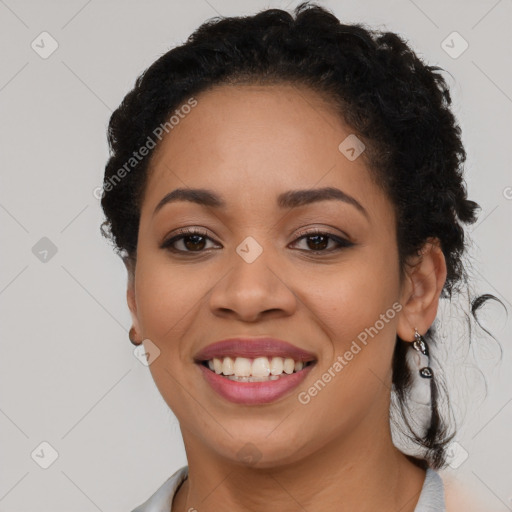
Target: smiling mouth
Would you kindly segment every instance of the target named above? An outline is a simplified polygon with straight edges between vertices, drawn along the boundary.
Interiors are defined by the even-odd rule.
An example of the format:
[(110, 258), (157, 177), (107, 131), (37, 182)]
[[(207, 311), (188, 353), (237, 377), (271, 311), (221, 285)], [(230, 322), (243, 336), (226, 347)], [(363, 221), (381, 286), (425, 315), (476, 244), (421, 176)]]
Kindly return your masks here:
[(229, 356), (205, 360), (198, 363), (207, 368), (214, 373), (229, 380), (237, 382), (262, 382), (279, 380), (293, 374), (298, 373), (307, 367), (315, 364), (317, 360), (302, 361), (291, 358), (275, 357), (264, 357), (266, 356), (252, 358)]

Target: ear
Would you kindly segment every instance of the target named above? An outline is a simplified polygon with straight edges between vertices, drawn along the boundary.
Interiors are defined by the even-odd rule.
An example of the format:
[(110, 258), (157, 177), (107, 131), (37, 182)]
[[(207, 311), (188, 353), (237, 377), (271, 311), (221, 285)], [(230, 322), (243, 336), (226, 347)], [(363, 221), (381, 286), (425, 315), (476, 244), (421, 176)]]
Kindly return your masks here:
[(137, 307), (135, 295), (135, 260), (129, 257), (124, 257), (123, 261), (127, 270), (127, 301), (130, 312), (132, 319), (132, 323), (135, 330), (135, 339), (141, 338), (141, 331), (138, 319), (137, 311)]
[(437, 314), (439, 299), (446, 280), (447, 272), (445, 258), (440, 246), (439, 238), (429, 238), (417, 255), (409, 258), (406, 268), (406, 274), (401, 293), (400, 302), (403, 307), (399, 314), (397, 326), (397, 334), (403, 341), (414, 341), (414, 328), (417, 328), (420, 334), (424, 334), (433, 323)]

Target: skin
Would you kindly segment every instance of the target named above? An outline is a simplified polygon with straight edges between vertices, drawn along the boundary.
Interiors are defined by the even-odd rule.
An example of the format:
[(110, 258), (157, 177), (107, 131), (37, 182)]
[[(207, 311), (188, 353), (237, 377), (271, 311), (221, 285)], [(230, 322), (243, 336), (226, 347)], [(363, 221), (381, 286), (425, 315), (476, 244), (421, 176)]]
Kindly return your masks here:
[[(190, 473), (174, 499), (172, 511), (195, 509), (201, 512), (220, 510), (267, 511), (270, 502), (276, 510), (338, 511), (343, 510), (413, 512), (426, 474), (393, 446), (389, 423), (389, 411), (393, 352), (396, 334), (408, 342), (414, 340), (414, 326), (423, 335), (435, 319), (439, 297), (446, 278), (445, 259), (436, 239), (429, 240), (421, 254), (411, 257), (404, 280), (400, 279), (393, 204), (373, 180), (363, 157), (350, 161), (337, 148), (351, 132), (324, 99), (306, 88), (287, 85), (220, 86), (196, 96), (198, 105), (168, 133), (154, 153), (141, 209), (136, 266), (128, 265), (128, 302), (137, 339), (156, 344), (161, 352), (149, 367), (158, 389), (180, 422)], [(272, 404), (238, 405), (225, 400), (209, 387), (193, 360), (194, 353), (217, 340), (244, 335), (278, 337), (316, 354), (318, 362), (301, 386)], [(308, 389), (343, 354), (362, 331), (376, 322), (395, 302), (403, 307), (307, 406), (298, 402), (297, 393)], [(291, 209), (278, 208), (275, 198), (287, 190), (319, 188), (333, 186), (356, 198), (367, 211), (368, 218), (347, 202), (327, 200)], [(153, 216), (153, 210), (164, 195), (179, 187), (208, 188), (223, 196), (227, 207), (219, 209), (182, 201), (168, 204)], [(206, 229), (210, 239), (199, 239), (200, 254), (190, 240), (176, 241), (175, 248), (190, 252), (179, 255), (159, 246), (184, 226)], [(353, 241), (353, 246), (334, 251), (338, 244), (329, 238), (329, 246), (298, 236), (299, 230), (315, 229)], [(264, 249), (252, 264), (241, 258), (235, 248), (249, 235)], [(257, 453), (258, 462), (243, 462), (237, 453), (244, 447)]]

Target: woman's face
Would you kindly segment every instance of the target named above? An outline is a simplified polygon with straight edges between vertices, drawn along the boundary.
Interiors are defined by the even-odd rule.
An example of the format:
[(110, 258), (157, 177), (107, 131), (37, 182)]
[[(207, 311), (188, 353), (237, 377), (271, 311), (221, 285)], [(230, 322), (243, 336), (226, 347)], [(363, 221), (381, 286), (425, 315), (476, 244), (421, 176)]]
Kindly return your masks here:
[[(382, 190), (373, 182), (353, 135), (329, 106), (311, 90), (287, 85), (257, 86), (220, 86), (197, 96), (197, 104), (173, 126), (154, 154), (141, 212), (134, 286), (128, 295), (135, 327), (149, 353), (157, 346), (160, 352), (149, 367), (158, 389), (179, 420), (187, 448), (236, 461), (256, 462), (262, 467), (295, 461), (335, 441), (356, 441), (387, 432), (392, 359), (401, 300), (394, 209)], [(196, 362), (199, 352), (217, 341), (238, 337), (254, 339), (209, 354), (237, 357), (237, 349), (250, 360), (267, 355), (275, 373), (280, 369), (277, 353), (301, 357), (271, 343), (261, 347), (254, 338), (278, 338), (307, 353), (314, 362), (295, 374), (256, 384), (237, 383)], [(181, 199), (156, 207), (166, 195), (177, 189), (206, 189), (219, 198), (222, 206)], [(177, 239), (166, 248), (162, 243), (178, 235), (179, 228), (201, 231), (199, 235)], [(315, 201), (314, 191), (330, 187), (342, 192)], [(259, 359), (256, 364), (265, 375), (265, 359)], [(248, 362), (240, 359), (237, 369), (244, 372)]]

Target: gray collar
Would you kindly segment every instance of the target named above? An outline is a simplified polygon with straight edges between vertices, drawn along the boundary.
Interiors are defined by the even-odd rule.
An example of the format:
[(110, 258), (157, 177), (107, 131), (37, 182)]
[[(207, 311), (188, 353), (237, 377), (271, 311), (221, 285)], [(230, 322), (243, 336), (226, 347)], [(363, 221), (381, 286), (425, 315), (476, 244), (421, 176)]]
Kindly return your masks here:
[[(166, 480), (149, 499), (136, 508), (131, 512), (170, 512), (174, 496), (180, 486), (188, 476), (188, 466), (184, 466), (177, 471)], [(429, 468), (426, 472), (426, 476), (417, 505), (414, 512), (446, 512), (443, 480), (437, 472)]]
[(444, 485), (440, 475), (435, 471), (429, 468), (428, 467), (425, 479), (417, 505), (414, 512), (446, 512), (445, 504)]

